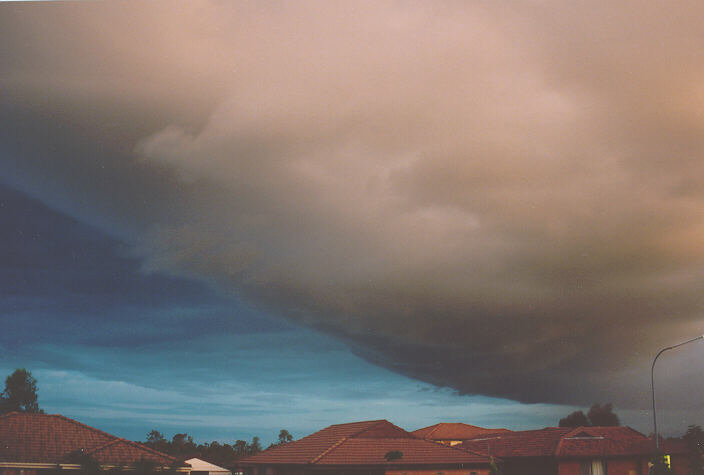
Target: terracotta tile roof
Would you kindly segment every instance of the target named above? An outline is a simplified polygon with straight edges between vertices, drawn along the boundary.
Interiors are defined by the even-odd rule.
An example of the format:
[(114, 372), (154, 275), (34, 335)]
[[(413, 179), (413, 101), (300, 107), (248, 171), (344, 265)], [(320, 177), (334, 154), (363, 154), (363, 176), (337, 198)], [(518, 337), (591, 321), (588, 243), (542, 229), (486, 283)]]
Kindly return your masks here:
[(417, 437), (429, 440), (464, 440), (487, 434), (510, 432), (508, 429), (500, 428), (495, 429), (487, 428), (461, 423), (439, 423), (434, 425), (419, 429), (411, 433)]
[(639, 455), (646, 455), (653, 451), (653, 441), (640, 433), (628, 427), (580, 427), (578, 428), (547, 428), (539, 430), (525, 431), (519, 431), (475, 438), (465, 442), (460, 447), (480, 451), (503, 458), (524, 457), (556, 457), (560, 458), (575, 457), (593, 457)]
[[(416, 438), (408, 432), (384, 420), (332, 425), (331, 426), (301, 439), (287, 444), (269, 449), (259, 454), (242, 460), (242, 465), (272, 464), (334, 466), (345, 465), (438, 465), (446, 464), (461, 465), (489, 464), (488, 457), (478, 454), (445, 446)], [(403, 452), (401, 459), (389, 461), (385, 459), (386, 454), (392, 451)]]
[(554, 455), (561, 438), (572, 430), (568, 428), (546, 428), (538, 430), (517, 431), (499, 434), (492, 434), (484, 436), (479, 436), (471, 440), (466, 441), (459, 446), (462, 448), (473, 450), (501, 457), (541, 457)]
[(162, 466), (176, 465), (176, 459), (137, 443), (118, 438), (97, 429), (60, 415), (34, 414), (14, 412), (0, 416), (0, 462), (29, 463), (71, 463), (71, 455), (79, 451), (92, 457), (102, 464), (119, 465), (131, 464), (144, 459)]
[(130, 465), (137, 461), (147, 460), (161, 466), (171, 466), (175, 465), (177, 459), (166, 454), (157, 451), (132, 441), (120, 438), (116, 438), (104, 445), (85, 452), (101, 464), (106, 465)]

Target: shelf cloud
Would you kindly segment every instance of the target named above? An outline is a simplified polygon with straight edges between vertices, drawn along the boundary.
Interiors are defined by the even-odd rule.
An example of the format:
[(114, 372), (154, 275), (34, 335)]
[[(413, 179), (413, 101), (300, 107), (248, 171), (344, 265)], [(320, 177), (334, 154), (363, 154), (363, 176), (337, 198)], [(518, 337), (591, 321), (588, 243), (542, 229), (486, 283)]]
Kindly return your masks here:
[[(526, 402), (582, 404), (609, 400), (623, 407), (646, 407), (649, 363), (658, 348), (701, 333), (704, 280), (704, 75), (701, 42), (704, 32), (704, 8), (699, 2), (620, 4), (537, 2), (401, 2), (91, 2), (1, 5), (0, 130), (3, 180), (128, 242), (147, 270), (199, 277), (256, 305), (344, 340), (358, 354), (380, 366), (464, 393), (504, 397)], [(703, 389), (704, 381), (688, 377), (687, 388)], [(674, 394), (676, 404), (703, 404)], [(671, 374), (688, 374), (681, 364)]]

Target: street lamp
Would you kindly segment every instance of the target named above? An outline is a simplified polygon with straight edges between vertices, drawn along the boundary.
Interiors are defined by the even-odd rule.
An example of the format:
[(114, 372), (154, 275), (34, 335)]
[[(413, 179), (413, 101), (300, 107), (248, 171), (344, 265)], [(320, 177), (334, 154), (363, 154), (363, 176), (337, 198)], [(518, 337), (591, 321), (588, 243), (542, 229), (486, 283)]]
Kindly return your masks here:
[(704, 338), (704, 334), (678, 344), (661, 349), (657, 354), (653, 361), (651, 369), (651, 382), (652, 396), (653, 418), (654, 426), (655, 448), (657, 453), (659, 448), (659, 444), (657, 427), (656, 410), (655, 396), (654, 383), (654, 370), (655, 364), (659, 356), (664, 352), (684, 345)]

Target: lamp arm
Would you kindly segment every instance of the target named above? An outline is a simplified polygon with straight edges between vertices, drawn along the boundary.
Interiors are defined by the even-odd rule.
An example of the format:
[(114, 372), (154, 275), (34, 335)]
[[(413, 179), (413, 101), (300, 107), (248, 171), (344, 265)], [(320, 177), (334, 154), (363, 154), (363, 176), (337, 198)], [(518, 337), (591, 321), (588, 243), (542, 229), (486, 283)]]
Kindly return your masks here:
[(655, 394), (654, 385), (654, 372), (655, 364), (660, 355), (664, 352), (704, 338), (704, 335), (699, 335), (699, 336), (672, 346), (666, 347), (660, 350), (655, 357), (652, 364), (651, 369), (651, 380), (652, 400), (653, 416), (654, 430), (655, 446), (656, 452), (659, 448), (659, 444), (657, 427), (656, 410)]

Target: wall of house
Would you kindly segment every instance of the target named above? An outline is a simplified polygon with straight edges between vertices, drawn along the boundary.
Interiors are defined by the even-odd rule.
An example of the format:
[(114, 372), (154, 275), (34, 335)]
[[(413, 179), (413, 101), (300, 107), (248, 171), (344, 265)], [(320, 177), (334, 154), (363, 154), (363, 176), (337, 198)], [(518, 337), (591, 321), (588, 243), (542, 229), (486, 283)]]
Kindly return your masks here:
[(558, 466), (554, 459), (548, 458), (520, 458), (518, 459), (514, 459), (504, 460), (502, 467), (502, 471), (503, 475), (558, 475)]
[(613, 459), (611, 460), (607, 460), (607, 465), (606, 470), (607, 475), (641, 475), (640, 469), (642, 469), (638, 459)]
[(690, 473), (690, 463), (689, 458), (685, 455), (672, 455), (671, 458), (671, 468), (672, 472), (676, 475), (686, 475)]
[(488, 469), (475, 469), (445, 470), (389, 470), (385, 472), (385, 475), (440, 475), (438, 474), (447, 475), (488, 475)]
[(254, 475), (355, 475), (440, 475), (489, 475), (488, 468), (458, 469), (407, 470), (379, 470), (361, 469), (339, 470), (302, 469), (275, 467), (258, 467), (253, 470), (247, 470), (246, 473)]
[(37, 470), (33, 469), (12, 469), (2, 468), (4, 469), (0, 469), (0, 475), (37, 475)]
[[(639, 475), (648, 474), (646, 463), (644, 472), (641, 461), (636, 458), (620, 458), (618, 459), (605, 459), (605, 465), (606, 475)], [(580, 475), (582, 460), (572, 460), (568, 461), (559, 461), (559, 475)]]
[(558, 464), (558, 475), (580, 475), (580, 469), (581, 465), (580, 461), (560, 461)]
[(348, 470), (343, 469), (329, 470), (314, 468), (286, 467), (263, 466), (257, 466), (244, 468), (245, 475), (362, 475), (385, 475), (383, 469), (377, 470), (356, 470), (352, 469)]
[[(606, 475), (647, 475), (649, 471), (648, 460), (644, 458), (620, 458), (616, 459), (606, 459)], [(673, 456), (671, 460), (672, 475), (688, 475), (690, 472), (687, 458), (684, 456)], [(560, 461), (557, 475), (580, 475), (580, 467), (581, 463), (578, 459), (573, 461)]]

